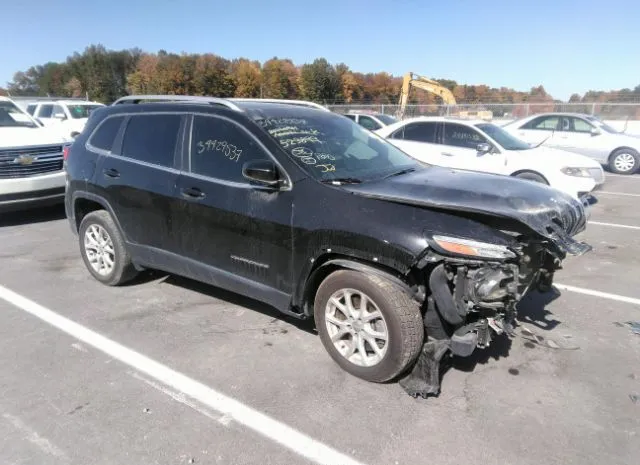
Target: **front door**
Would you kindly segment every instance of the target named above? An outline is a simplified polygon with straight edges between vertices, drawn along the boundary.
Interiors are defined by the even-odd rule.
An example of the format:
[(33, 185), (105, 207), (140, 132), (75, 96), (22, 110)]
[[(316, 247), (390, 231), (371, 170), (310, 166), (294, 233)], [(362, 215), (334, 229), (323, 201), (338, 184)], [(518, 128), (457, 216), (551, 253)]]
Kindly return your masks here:
[[(444, 163), (449, 167), (460, 169), (498, 174), (503, 174), (506, 172), (505, 160), (506, 155), (503, 153), (499, 153), (499, 149), (492, 144), (486, 137), (477, 130), (467, 125), (449, 122), (445, 122), (444, 126), (442, 143), (440, 152)], [(482, 153), (478, 152), (478, 144), (489, 144), (496, 150), (488, 153)]]
[(559, 127), (554, 138), (553, 145), (557, 148), (587, 156), (598, 160), (602, 162), (606, 162), (610, 151), (608, 147), (606, 135), (599, 133), (591, 133), (596, 127), (585, 119), (573, 116), (562, 116)]
[(215, 268), (212, 273), (242, 277), (285, 293), (290, 293), (293, 287), (293, 277), (291, 273), (293, 192), (257, 186), (242, 176), (242, 164), (252, 160), (270, 160), (270, 156), (250, 133), (238, 123), (220, 116), (195, 114), (192, 119), (190, 141), (185, 160), (183, 170), (177, 182), (177, 193), (180, 198), (176, 216), (179, 243), (182, 255), (203, 265)]

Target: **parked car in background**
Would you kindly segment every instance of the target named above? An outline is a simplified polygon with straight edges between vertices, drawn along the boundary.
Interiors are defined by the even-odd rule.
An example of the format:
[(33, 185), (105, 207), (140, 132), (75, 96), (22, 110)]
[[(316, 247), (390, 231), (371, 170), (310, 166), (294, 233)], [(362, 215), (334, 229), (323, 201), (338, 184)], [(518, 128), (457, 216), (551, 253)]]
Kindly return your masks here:
[(640, 137), (626, 134), (619, 132), (596, 117), (591, 115), (575, 113), (564, 113), (555, 112), (534, 115), (505, 124), (503, 128), (515, 136), (527, 142), (534, 144), (542, 143), (548, 147), (553, 147), (587, 156), (608, 167), (612, 172), (620, 174), (632, 174), (640, 170)]
[(381, 129), (376, 132), (416, 159), (440, 166), (512, 176), (546, 184), (570, 194), (576, 198), (582, 198), (604, 183), (605, 177), (602, 167), (595, 161), (588, 157), (543, 146), (535, 147), (515, 137), (497, 125), (481, 120), (472, 120), (442, 117), (420, 117), (404, 120)]
[[(289, 315), (300, 319), (314, 318), (321, 340), (331, 357), (346, 371), (367, 381), (384, 382), (405, 373), (419, 359), (433, 368), (448, 349), (462, 357), (490, 345), (494, 332), (510, 331), (514, 323), (516, 303), (529, 288), (549, 289), (553, 274), (567, 254), (581, 255), (592, 248), (573, 237), (586, 227), (585, 209), (577, 199), (546, 186), (493, 175), (424, 166), (370, 131), (332, 112), (303, 105), (214, 98), (159, 97), (180, 102), (133, 103), (141, 98), (132, 95), (92, 114), (85, 130), (75, 140), (67, 160), (66, 212), (88, 272), (104, 285), (120, 285), (147, 267), (186, 276), (263, 301)], [(438, 393), (438, 371), (418, 369), (402, 385), (412, 396)]]
[(0, 212), (54, 204), (63, 202), (65, 189), (65, 175), (63, 169), (63, 152), (72, 140), (71, 136), (65, 137), (54, 129), (43, 127), (9, 98), (0, 97)]
[(75, 137), (82, 132), (91, 111), (104, 106), (102, 103), (82, 100), (57, 100), (53, 101), (47, 100), (47, 101), (33, 102), (27, 103), (27, 111), (45, 126), (51, 126), (63, 132), (65, 136)]
[(395, 117), (389, 115), (378, 113), (359, 113), (352, 112), (350, 113), (342, 114), (365, 128), (373, 131), (394, 123), (398, 121)]

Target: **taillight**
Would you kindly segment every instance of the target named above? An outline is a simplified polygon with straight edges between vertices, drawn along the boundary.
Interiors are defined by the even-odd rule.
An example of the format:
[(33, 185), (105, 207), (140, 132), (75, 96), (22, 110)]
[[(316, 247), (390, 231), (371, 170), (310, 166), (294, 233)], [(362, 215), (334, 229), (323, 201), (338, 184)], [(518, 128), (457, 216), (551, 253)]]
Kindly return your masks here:
[(63, 147), (63, 160), (66, 161), (67, 161), (68, 157), (70, 153), (70, 145), (67, 145)]

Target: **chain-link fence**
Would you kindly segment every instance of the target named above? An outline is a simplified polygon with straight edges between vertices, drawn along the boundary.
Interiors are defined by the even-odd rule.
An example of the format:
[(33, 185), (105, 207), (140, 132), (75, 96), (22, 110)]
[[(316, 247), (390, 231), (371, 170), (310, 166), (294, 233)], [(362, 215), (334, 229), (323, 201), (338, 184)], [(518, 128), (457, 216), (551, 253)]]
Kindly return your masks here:
[[(407, 105), (405, 111), (405, 117), (425, 116), (458, 116), (475, 117), (485, 119), (511, 120), (545, 112), (573, 112), (594, 115), (604, 120), (617, 120), (622, 121), (629, 120), (640, 121), (640, 103), (551, 103), (485, 104), (432, 105), (417, 104), (413, 105)], [(344, 104), (342, 105), (327, 105), (332, 111), (341, 113), (354, 112), (380, 113), (395, 116), (400, 106), (389, 104)]]

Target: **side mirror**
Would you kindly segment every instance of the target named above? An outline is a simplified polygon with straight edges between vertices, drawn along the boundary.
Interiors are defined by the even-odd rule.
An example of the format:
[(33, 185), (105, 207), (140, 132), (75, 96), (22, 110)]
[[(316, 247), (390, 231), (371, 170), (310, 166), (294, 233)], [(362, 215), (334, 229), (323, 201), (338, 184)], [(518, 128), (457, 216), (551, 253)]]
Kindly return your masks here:
[(491, 144), (485, 143), (479, 143), (476, 148), (478, 155), (483, 155), (491, 152), (492, 148)]
[(275, 163), (269, 160), (255, 160), (244, 163), (242, 170), (242, 173), (245, 178), (263, 185), (271, 187), (279, 187), (281, 181)]
[(590, 131), (591, 136), (596, 136), (601, 134), (601, 130), (596, 127), (592, 127)]
[(57, 114), (53, 114), (53, 118), (60, 120), (60, 121), (65, 120), (66, 120), (66, 115), (63, 113), (55, 113)]

